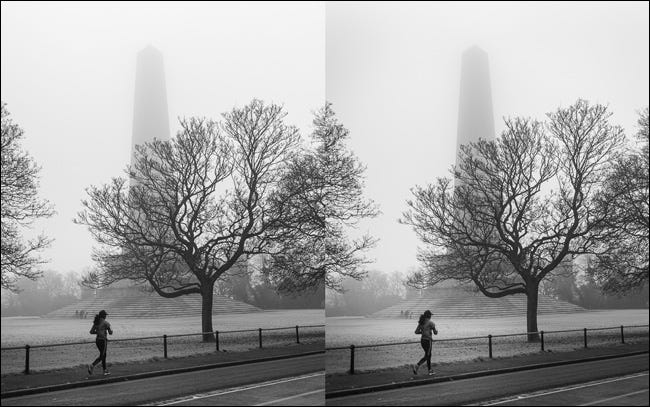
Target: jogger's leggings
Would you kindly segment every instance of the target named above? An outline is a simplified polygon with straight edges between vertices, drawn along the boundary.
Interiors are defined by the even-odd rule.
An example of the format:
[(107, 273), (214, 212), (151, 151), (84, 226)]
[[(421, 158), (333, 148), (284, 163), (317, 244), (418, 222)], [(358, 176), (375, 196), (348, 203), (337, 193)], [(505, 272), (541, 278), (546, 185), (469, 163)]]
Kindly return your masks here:
[(95, 360), (92, 364), (94, 366), (98, 364), (101, 360), (103, 370), (106, 370), (106, 362), (107, 342), (109, 342), (105, 339), (97, 338), (96, 341), (96, 345), (100, 352), (100, 354)]
[(418, 366), (422, 365), (425, 361), (427, 362), (427, 366), (430, 371), (431, 369), (431, 361), (432, 345), (432, 341), (428, 339), (422, 338), (421, 341), (421, 345), (425, 353), (424, 357), (418, 362)]

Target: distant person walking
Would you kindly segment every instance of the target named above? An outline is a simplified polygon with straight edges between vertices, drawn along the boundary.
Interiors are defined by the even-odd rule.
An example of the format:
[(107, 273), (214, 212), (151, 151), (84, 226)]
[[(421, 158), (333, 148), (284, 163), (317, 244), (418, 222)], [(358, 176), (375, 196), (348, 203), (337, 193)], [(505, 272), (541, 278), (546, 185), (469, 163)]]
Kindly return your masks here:
[(421, 334), (421, 345), (425, 353), (424, 357), (421, 358), (418, 363), (412, 366), (413, 373), (416, 375), (420, 366), (425, 362), (427, 363), (428, 371), (428, 375), (434, 374), (431, 368), (432, 344), (433, 343), (432, 332), (437, 336), (438, 332), (434, 323), (431, 319), (432, 314), (431, 311), (427, 310), (420, 316), (417, 327), (414, 334)]
[(113, 333), (110, 324), (106, 320), (107, 314), (104, 309), (94, 316), (93, 326), (90, 331), (90, 334), (96, 334), (96, 345), (100, 353), (100, 354), (87, 368), (89, 375), (92, 375), (94, 367), (101, 362), (102, 363), (103, 373), (105, 376), (110, 374), (107, 369), (106, 360), (106, 356), (108, 340), (107, 336), (108, 334), (112, 335)]

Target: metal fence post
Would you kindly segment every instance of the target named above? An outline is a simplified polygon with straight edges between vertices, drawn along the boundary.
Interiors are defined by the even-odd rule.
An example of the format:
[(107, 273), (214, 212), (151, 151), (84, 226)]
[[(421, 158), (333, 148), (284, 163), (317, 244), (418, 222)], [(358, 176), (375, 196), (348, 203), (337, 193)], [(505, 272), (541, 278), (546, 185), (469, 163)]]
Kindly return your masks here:
[(620, 327), (621, 341), (621, 343), (625, 344), (624, 333), (624, 327), (622, 324)]
[(296, 343), (298, 344), (300, 343), (299, 334), (299, 327), (297, 324), (295, 328), (296, 334)]
[(350, 374), (354, 374), (354, 370), (355, 352), (355, 345), (350, 345)]
[(587, 328), (583, 328), (584, 344), (584, 348), (586, 348), (588, 347), (587, 334)]
[(544, 330), (540, 331), (540, 337), (541, 347), (541, 351), (543, 352), (545, 351), (544, 334)]
[(30, 368), (29, 364), (30, 360), (30, 347), (29, 345), (25, 345), (25, 352), (26, 350), (25, 357), (25, 372), (23, 372), (27, 375), (30, 374)]
[(492, 339), (492, 334), (488, 335), (489, 351), (489, 358), (492, 359), (493, 357)]
[(259, 332), (259, 348), (262, 348), (262, 328), (258, 328)]
[(164, 358), (167, 359), (168, 357), (167, 339), (167, 335), (165, 334), (163, 335), (164, 351)]
[(217, 329), (215, 332), (215, 341), (216, 351), (219, 351), (219, 332)]

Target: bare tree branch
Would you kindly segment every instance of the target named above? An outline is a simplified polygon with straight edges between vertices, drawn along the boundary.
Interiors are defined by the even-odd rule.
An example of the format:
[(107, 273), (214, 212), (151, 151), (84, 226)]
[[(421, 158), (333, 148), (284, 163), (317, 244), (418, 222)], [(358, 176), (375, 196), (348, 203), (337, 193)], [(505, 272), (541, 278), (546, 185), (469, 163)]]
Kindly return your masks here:
[(649, 202), (650, 179), (649, 152), (649, 130), (648, 107), (641, 112), (638, 122), (639, 128), (636, 138), (640, 146), (631, 148), (622, 156), (617, 159), (612, 170), (608, 175), (600, 201), (601, 211), (607, 211), (609, 215), (602, 227), (605, 232), (601, 250), (597, 254), (597, 265), (590, 270), (605, 292), (621, 294), (641, 287), (648, 283), (649, 267), (649, 256), (648, 247), (650, 243), (649, 232), (650, 225)]
[(26, 151), (23, 151), (19, 143), (24, 134), (22, 129), (10, 119), (6, 104), (2, 102), (1, 107), (1, 224), (1, 284), (2, 288), (17, 292), (16, 279), (22, 277), (34, 280), (42, 275), (38, 266), (47, 262), (36, 254), (43, 249), (49, 246), (52, 241), (43, 234), (34, 239), (26, 241), (22, 239), (20, 230), (30, 226), (35, 219), (50, 217), (54, 212), (51, 204), (46, 200), (38, 198), (38, 175), (40, 168)]
[(379, 213), (376, 207), (371, 201), (363, 199), (363, 174), (365, 168), (354, 154), (346, 149), (345, 142), (349, 135), (348, 131), (337, 119), (329, 102), (315, 114), (312, 138), (313, 148), (292, 160), (285, 177), (278, 207), (290, 214), (291, 224), (280, 225), (287, 232), (279, 242), (270, 270), (271, 276), (281, 291), (292, 292), (322, 287), (323, 281), (328, 289), (341, 290), (341, 278), (349, 277), (359, 280), (365, 276), (364, 265), (370, 262), (362, 253), (374, 245), (376, 240), (367, 235), (353, 241), (347, 237), (348, 229), (356, 226), (361, 219), (373, 217)]
[[(154, 141), (137, 147), (133, 166), (127, 170), (132, 185), (128, 189), (126, 179), (118, 178), (106, 185), (87, 189), (89, 198), (81, 203), (85, 209), (79, 213), (76, 222), (87, 226), (101, 247), (94, 254), (100, 270), (86, 279), (87, 284), (106, 284), (125, 279), (147, 283), (161, 296), (169, 297), (197, 293), (203, 297), (202, 332), (212, 332), (212, 301), (215, 282), (239, 261), (255, 255), (275, 253), (278, 241), (293, 232), (291, 226), (296, 224), (279, 202), (280, 186), (290, 159), (299, 153), (300, 138), (297, 129), (284, 123), (285, 113), (281, 106), (267, 105), (257, 99), (249, 104), (225, 114), (221, 124), (198, 117), (180, 121), (181, 129), (171, 142)], [(204, 340), (210, 340), (212, 335), (205, 335)]]
[[(528, 297), (527, 332), (537, 332), (537, 312), (539, 283), (563, 262), (572, 260), (574, 256), (598, 253), (603, 249), (601, 242), (613, 233), (601, 227), (610, 217), (607, 206), (603, 208), (600, 189), (624, 141), (622, 128), (609, 124), (610, 114), (605, 107), (578, 100), (575, 104), (548, 114), (549, 122), (545, 124), (534, 120), (518, 118), (505, 120), (506, 129), (495, 142), (482, 140), (461, 147), (458, 167), (454, 169), (456, 184), (454, 189), (450, 178), (438, 178), (434, 184), (412, 189), (414, 199), (407, 202), (409, 207), (401, 222), (412, 226), (425, 246), (418, 255), (424, 271), (412, 276), (410, 284), (417, 287), (428, 286), (447, 279), (473, 283), (485, 296), (494, 297), (523, 293)], [(536, 340), (536, 335), (530, 335), (529, 340)]]

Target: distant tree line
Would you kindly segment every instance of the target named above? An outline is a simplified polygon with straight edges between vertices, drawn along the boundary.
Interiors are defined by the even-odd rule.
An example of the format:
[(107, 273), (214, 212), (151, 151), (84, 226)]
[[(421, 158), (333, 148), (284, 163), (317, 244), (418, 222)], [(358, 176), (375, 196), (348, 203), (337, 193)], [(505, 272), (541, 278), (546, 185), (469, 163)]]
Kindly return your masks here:
[(602, 272), (597, 270), (598, 264), (597, 260), (592, 258), (586, 258), (583, 263), (575, 265), (580, 270), (576, 273), (565, 273), (553, 275), (544, 281), (540, 287), (540, 292), (553, 298), (575, 304), (587, 309), (615, 309), (648, 308), (649, 304), (648, 283), (622, 293), (615, 293), (604, 291), (601, 283), (598, 282), (594, 276), (598, 275)]
[(404, 282), (404, 276), (397, 271), (390, 273), (372, 269), (363, 280), (358, 280), (350, 278), (342, 280), (345, 290), (338, 292), (328, 289), (326, 301), (326, 316), (365, 316), (396, 304), (405, 299), (407, 295), (407, 288)]
[(236, 300), (245, 302), (263, 309), (322, 309), (324, 306), (325, 290), (315, 290), (314, 292), (298, 293), (282, 293), (277, 291), (277, 286), (270, 281), (266, 275), (260, 275), (255, 278), (248, 274), (241, 276), (237, 276), (226, 278), (218, 283), (216, 289), (216, 293)]
[(34, 280), (27, 278), (17, 279), (15, 286), (17, 291), (2, 290), (2, 317), (17, 316), (41, 316), (58, 309), (79, 302), (81, 295), (80, 278), (76, 273), (71, 271), (66, 273), (53, 270), (44, 270), (41, 278)]

